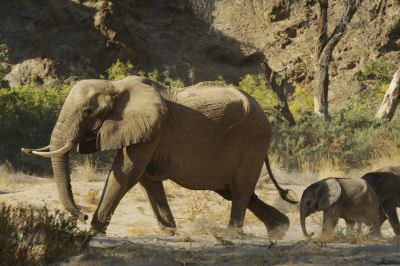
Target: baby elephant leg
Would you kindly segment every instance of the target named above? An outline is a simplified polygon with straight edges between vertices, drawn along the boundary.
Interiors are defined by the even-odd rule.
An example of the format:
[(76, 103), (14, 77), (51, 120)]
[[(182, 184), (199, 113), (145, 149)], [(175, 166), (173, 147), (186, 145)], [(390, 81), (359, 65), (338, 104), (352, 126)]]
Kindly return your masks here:
[(372, 217), (367, 225), (369, 226), (369, 235), (373, 237), (380, 237), (381, 235), (381, 233), (380, 228), (382, 224), (386, 219), (386, 217), (383, 208), (378, 208), (378, 210)]
[(325, 237), (332, 237), (339, 218), (335, 211), (331, 209), (329, 209), (323, 212), (323, 216), (322, 235)]

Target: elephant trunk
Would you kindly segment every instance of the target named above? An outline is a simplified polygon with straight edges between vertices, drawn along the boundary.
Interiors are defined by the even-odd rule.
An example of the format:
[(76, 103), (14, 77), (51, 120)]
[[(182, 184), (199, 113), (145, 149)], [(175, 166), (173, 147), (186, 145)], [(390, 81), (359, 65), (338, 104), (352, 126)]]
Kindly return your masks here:
[[(73, 216), (78, 217), (79, 220), (84, 221), (88, 219), (87, 215), (81, 213), (75, 203), (72, 192), (71, 183), (69, 163), (69, 151), (62, 154), (56, 155), (51, 157), (51, 161), (52, 165), (54, 178), (58, 191), (60, 200), (63, 205)], [(65, 138), (61, 136), (60, 132), (64, 132), (62, 130), (63, 127), (61, 123), (57, 123), (53, 131), (50, 144), (50, 150), (53, 151), (59, 150), (61, 148), (66, 146)]]
[(309, 215), (309, 211), (306, 210), (308, 209), (304, 206), (304, 202), (301, 201), (300, 206), (300, 218), (301, 226), (303, 234), (307, 237), (312, 237), (313, 233), (309, 234), (306, 228), (306, 224), (305, 224), (307, 216)]

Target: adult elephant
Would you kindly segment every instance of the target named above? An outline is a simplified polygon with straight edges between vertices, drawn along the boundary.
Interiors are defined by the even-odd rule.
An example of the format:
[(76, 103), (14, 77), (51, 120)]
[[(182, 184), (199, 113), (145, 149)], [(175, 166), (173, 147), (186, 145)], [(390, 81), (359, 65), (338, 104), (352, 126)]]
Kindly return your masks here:
[(271, 172), (267, 154), (271, 139), (271, 127), (263, 111), (253, 98), (232, 86), (222, 86), (206, 82), (178, 90), (166, 88), (146, 78), (132, 76), (118, 81), (94, 80), (82, 80), (72, 88), (64, 104), (52, 133), (49, 146), (38, 150), (21, 149), (25, 152), (51, 158), (54, 175), (61, 201), (68, 211), (84, 220), (88, 217), (81, 213), (74, 201), (71, 188), (68, 154), (73, 147), (77, 147), (78, 152), (86, 154), (101, 150), (117, 149), (118, 151), (91, 224), (94, 231), (104, 233), (118, 204), (126, 192), (139, 182), (144, 186), (158, 221), (163, 226), (175, 228), (175, 223), (166, 198), (162, 182), (167, 178), (189, 189), (206, 190), (213, 190), (232, 202), (229, 226), (241, 228), (247, 207), (265, 224), (269, 232), (282, 235), (289, 226), (289, 219), (277, 210), (258, 199), (254, 192), (262, 165), (265, 161), (270, 176), (282, 197), (289, 202), (294, 202), (288, 195), (288, 191), (279, 187)]

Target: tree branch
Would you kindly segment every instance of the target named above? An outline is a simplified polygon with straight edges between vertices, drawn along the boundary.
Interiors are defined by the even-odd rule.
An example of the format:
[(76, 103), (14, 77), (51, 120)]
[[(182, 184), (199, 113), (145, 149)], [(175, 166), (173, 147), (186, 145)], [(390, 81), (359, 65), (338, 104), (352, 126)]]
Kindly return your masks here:
[(296, 122), (290, 110), (287, 102), (287, 98), (285, 94), (285, 90), (294, 85), (288, 83), (284, 76), (283, 76), (278, 72), (274, 71), (269, 65), (267, 60), (265, 59), (263, 63), (264, 73), (267, 85), (268, 84), (276, 95), (278, 99), (278, 104), (277, 108), (285, 119), (288, 121), (289, 126), (295, 126)]

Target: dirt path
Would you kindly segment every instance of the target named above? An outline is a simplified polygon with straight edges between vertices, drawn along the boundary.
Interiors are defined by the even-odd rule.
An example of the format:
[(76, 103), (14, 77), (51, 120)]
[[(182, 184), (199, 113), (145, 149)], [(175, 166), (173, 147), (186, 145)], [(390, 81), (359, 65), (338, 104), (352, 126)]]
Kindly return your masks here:
[[(170, 237), (169, 232), (161, 231), (153, 215), (144, 190), (139, 186), (134, 187), (122, 200), (113, 217), (106, 238), (94, 238), (90, 244), (90, 249), (83, 254), (70, 259), (65, 265), (188, 265), (203, 264), (226, 265), (303, 265), (307, 264), (326, 265), (348, 264), (361, 265), (400, 264), (400, 247), (393, 240), (393, 234), (388, 224), (384, 224), (382, 232), (385, 238), (377, 244), (373, 240), (365, 243), (356, 239), (345, 243), (341, 241), (325, 244), (316, 240), (308, 241), (302, 235), (299, 223), (298, 207), (282, 201), (271, 184), (266, 184), (264, 179), (257, 187), (256, 193), (264, 200), (273, 205), (290, 217), (291, 226), (284, 239), (277, 241), (269, 241), (265, 227), (249, 211), (246, 215), (244, 234), (239, 236), (226, 229), (231, 204), (212, 192), (186, 190), (170, 182), (165, 184), (168, 199), (178, 227), (176, 234)], [(4, 186), (0, 187), (0, 202), (11, 204), (31, 204), (39, 206), (46, 205), (50, 208), (61, 208), (55, 186), (51, 180), (26, 176), (18, 178)], [(93, 214), (104, 185), (104, 181), (90, 182), (75, 180), (73, 184), (74, 195), (77, 202), (86, 213)], [(302, 191), (311, 180), (294, 175), (278, 173), (282, 185), (291, 188), (300, 196)], [(307, 220), (309, 231), (320, 232), (321, 215), (317, 213)], [(89, 225), (80, 225), (87, 229)], [(344, 223), (338, 225), (343, 228)]]
[(364, 244), (334, 243), (322, 244), (316, 241), (284, 242), (275, 243), (255, 238), (243, 240), (233, 240), (223, 243), (216, 241), (201, 239), (186, 240), (177, 238), (147, 237), (140, 238), (96, 238), (91, 241), (91, 250), (83, 254), (72, 258), (64, 265), (200, 265), (323, 265), (400, 265), (400, 246), (396, 244)]

